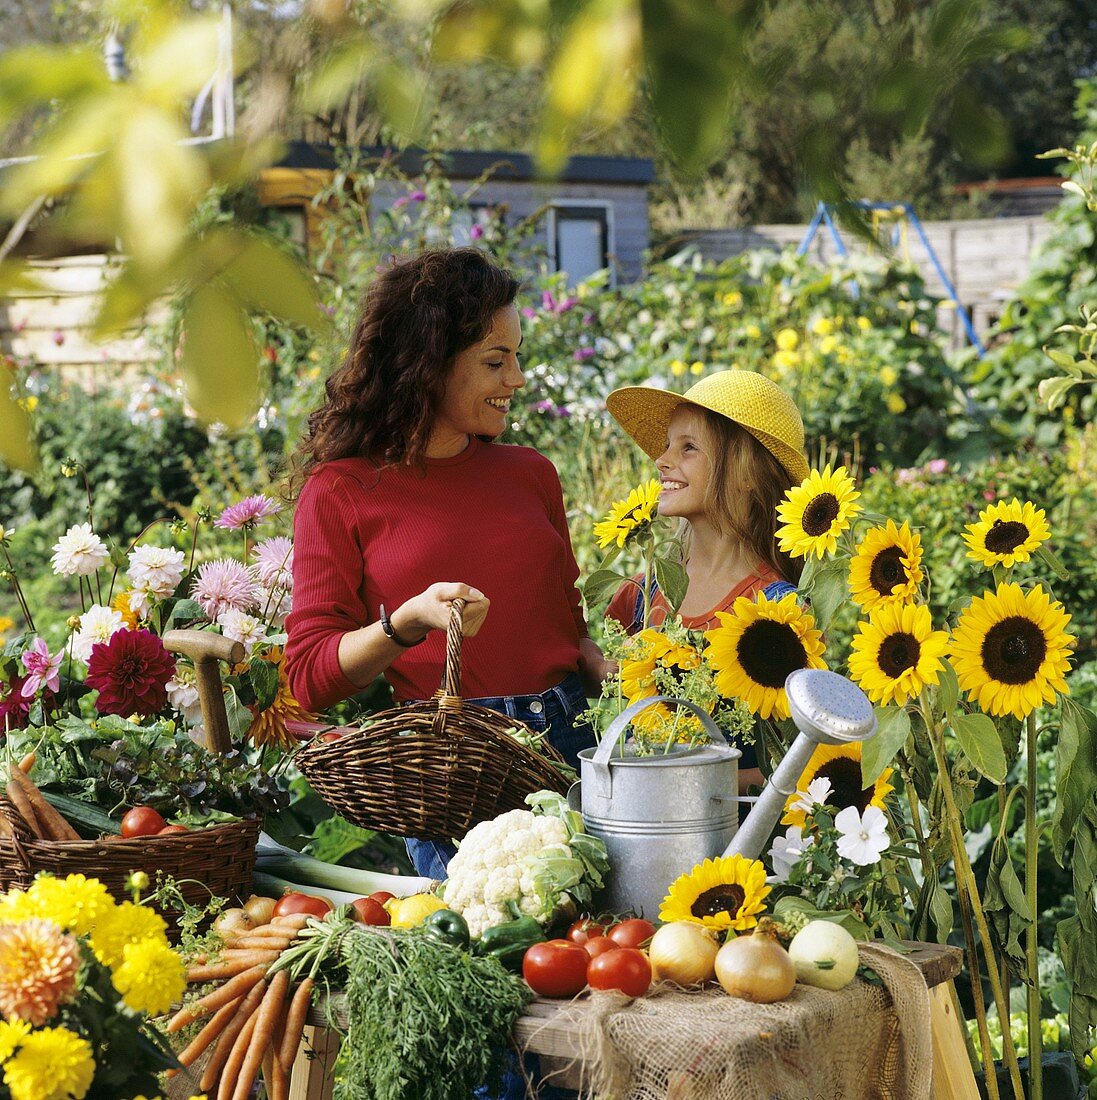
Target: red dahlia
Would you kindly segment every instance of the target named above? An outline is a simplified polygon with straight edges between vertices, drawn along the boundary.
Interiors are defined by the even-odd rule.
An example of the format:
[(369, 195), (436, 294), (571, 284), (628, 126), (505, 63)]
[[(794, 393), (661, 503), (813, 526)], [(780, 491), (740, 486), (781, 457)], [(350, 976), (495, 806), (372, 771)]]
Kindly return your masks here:
[(160, 638), (147, 630), (119, 630), (107, 642), (94, 644), (89, 658), (86, 685), (99, 690), (95, 708), (102, 714), (151, 716), (162, 711), (167, 705), (166, 684), (175, 671), (175, 663), (165, 650)]

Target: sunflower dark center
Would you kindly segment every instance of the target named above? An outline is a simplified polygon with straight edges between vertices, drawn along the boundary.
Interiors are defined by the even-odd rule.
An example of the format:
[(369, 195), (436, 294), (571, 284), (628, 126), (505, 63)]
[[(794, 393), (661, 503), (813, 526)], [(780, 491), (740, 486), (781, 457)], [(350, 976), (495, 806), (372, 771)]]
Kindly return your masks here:
[(891, 546), (875, 555), (870, 570), (870, 582), (874, 590), (882, 595), (890, 595), (895, 587), (906, 582), (907, 574), (901, 559), (903, 552), (899, 546)]
[(825, 778), (830, 781), (832, 790), (825, 804), (841, 809), (850, 806), (856, 806), (860, 813), (869, 805), (873, 796), (873, 788), (863, 789), (860, 761), (844, 757), (838, 757), (823, 764), (811, 778)]
[(697, 918), (713, 917), (725, 912), (733, 917), (737, 915), (745, 900), (745, 891), (739, 884), (719, 884), (701, 893), (690, 907), (691, 915)]
[(988, 532), (985, 539), (985, 547), (990, 552), (1003, 554), (1011, 552), (1029, 537), (1029, 530), (1025, 524), (1017, 521), (1006, 521), (996, 520)]
[(739, 661), (747, 675), (756, 683), (768, 688), (782, 688), (788, 675), (793, 671), (804, 667), (806, 662), (806, 651), (794, 630), (787, 624), (761, 618), (748, 626), (739, 640), (737, 654)]
[(676, 663), (663, 664), (664, 670), (669, 673), (674, 684), (680, 686), (684, 683), (685, 678), (689, 670)]
[(894, 679), (899, 677), (904, 671), (917, 665), (920, 654), (920, 643), (913, 635), (903, 632), (897, 632), (887, 636), (880, 647), (878, 655), (878, 666), (885, 674)]
[(824, 534), (829, 530), (833, 522), (839, 515), (839, 504), (835, 496), (830, 493), (820, 493), (814, 497), (804, 510), (802, 520), (802, 527), (807, 535), (814, 537)]
[(1023, 616), (1013, 616), (1003, 620), (988, 630), (981, 648), (982, 664), (987, 673), (994, 679), (1006, 684), (1022, 684), (1032, 680), (1047, 654), (1047, 643), (1042, 631), (1033, 621)]

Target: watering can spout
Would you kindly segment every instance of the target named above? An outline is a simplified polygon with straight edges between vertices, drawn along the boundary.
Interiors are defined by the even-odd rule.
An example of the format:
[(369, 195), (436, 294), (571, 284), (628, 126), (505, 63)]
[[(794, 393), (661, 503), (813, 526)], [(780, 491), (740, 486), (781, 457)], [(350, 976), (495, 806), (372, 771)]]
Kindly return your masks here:
[(848, 679), (830, 671), (819, 669), (801, 669), (790, 674), (785, 683), (790, 712), (799, 732), (791, 747), (775, 769), (759, 798), (724, 851), (723, 856), (739, 854), (752, 859), (757, 858), (783, 811), (788, 798), (796, 791), (798, 780), (818, 744), (840, 744), (867, 740), (876, 734), (877, 722), (872, 705), (863, 691)]

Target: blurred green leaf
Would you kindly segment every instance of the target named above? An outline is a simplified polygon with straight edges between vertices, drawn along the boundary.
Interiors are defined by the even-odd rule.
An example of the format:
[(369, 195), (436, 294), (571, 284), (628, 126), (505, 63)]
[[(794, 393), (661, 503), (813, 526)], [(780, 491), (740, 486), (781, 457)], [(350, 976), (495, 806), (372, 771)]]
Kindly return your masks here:
[(147, 102), (171, 109), (180, 101), (195, 96), (215, 73), (219, 65), (219, 38), (220, 14), (212, 13), (182, 19), (167, 32), (149, 44), (140, 57), (140, 63), (135, 68), (135, 92)]
[(32, 438), (29, 419), (25, 411), (18, 405), (8, 382), (5, 368), (0, 365), (0, 457), (9, 466), (31, 472), (36, 468), (37, 460)]
[(267, 313), (285, 322), (316, 330), (323, 326), (324, 316), (320, 311), (315, 286), (298, 263), (285, 251), (270, 242), (249, 234), (232, 234), (230, 247), (235, 250), (235, 255), (221, 273), (237, 298), (251, 309)]
[(1011, 153), (1011, 144), (1007, 127), (1001, 114), (992, 107), (979, 101), (973, 89), (967, 86), (961, 86), (955, 95), (950, 116), (950, 132), (958, 147), (982, 167), (992, 167), (1004, 161)]
[(355, 84), (360, 80), (375, 57), (374, 47), (365, 35), (354, 35), (341, 43), (311, 71), (303, 75), (298, 94), (299, 105), (305, 111), (318, 113), (335, 107)]

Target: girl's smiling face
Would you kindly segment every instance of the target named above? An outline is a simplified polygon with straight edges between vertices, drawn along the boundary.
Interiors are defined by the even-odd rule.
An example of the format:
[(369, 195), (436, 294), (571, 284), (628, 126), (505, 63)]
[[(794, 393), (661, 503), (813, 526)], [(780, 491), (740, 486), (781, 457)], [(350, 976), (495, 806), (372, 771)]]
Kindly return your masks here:
[(669, 424), (667, 448), (656, 462), (662, 486), (658, 509), (660, 515), (691, 519), (705, 514), (707, 493), (713, 469), (710, 436), (702, 416), (689, 406), (683, 405), (673, 415)]

